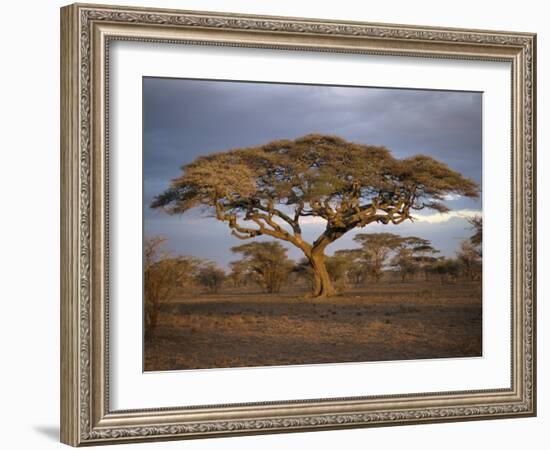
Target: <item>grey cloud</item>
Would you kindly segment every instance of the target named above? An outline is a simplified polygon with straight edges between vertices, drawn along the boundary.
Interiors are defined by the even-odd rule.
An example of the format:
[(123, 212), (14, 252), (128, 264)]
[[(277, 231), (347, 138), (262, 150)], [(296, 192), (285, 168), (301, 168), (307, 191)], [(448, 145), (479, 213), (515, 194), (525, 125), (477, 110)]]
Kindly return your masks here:
[[(172, 217), (162, 215), (148, 208), (152, 198), (166, 188), (172, 178), (178, 176), (180, 167), (202, 154), (239, 147), (256, 145), (283, 138), (294, 138), (310, 133), (336, 134), (353, 141), (387, 146), (397, 157), (405, 157), (420, 153), (427, 154), (447, 163), (450, 167), (481, 183), (482, 109), (482, 93), (464, 92), (256, 83), (153, 78), (145, 78), (143, 84), (143, 105), (144, 213), (146, 234), (162, 233), (170, 236), (170, 244), (183, 252), (182, 242), (188, 240)], [(228, 230), (213, 220), (205, 220), (200, 233), (211, 233), (207, 244), (201, 239), (202, 251), (209, 254), (235, 244)], [(452, 202), (452, 208), (481, 209), (481, 200), (460, 199)], [(415, 229), (427, 233), (426, 238), (446, 232), (450, 240), (450, 226), (438, 232), (426, 225)]]

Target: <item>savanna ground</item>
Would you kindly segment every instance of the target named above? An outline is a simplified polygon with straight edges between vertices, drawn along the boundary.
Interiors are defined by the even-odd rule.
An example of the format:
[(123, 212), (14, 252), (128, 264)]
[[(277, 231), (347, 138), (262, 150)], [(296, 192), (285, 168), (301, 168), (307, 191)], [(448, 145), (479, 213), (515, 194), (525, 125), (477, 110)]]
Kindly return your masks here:
[(265, 294), (255, 287), (227, 290), (217, 295), (200, 293), (179, 295), (161, 306), (157, 327), (144, 345), (144, 367), (146, 371), (283, 365), (482, 356), (482, 307), (480, 282), (457, 281), (453, 283), (427, 282), (390, 282), (349, 288), (336, 296), (325, 299), (304, 298), (307, 291), (306, 286), (289, 288), (278, 294)]

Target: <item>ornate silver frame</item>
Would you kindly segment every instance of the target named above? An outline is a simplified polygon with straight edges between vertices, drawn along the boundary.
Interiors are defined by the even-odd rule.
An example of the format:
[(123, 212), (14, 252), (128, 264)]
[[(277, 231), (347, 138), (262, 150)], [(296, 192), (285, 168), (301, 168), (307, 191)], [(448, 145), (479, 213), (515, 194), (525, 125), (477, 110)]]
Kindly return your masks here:
[[(228, 14), (76, 4), (61, 9), (61, 186), (61, 241), (61, 441), (74, 446), (135, 441), (319, 430), (326, 429), (529, 416), (536, 415), (535, 316), (535, 138), (536, 35), (528, 33), (457, 29)], [(106, 296), (108, 243), (106, 234), (108, 199), (106, 195), (108, 152), (107, 72), (110, 42), (115, 39), (317, 51), (505, 61), (512, 65), (512, 249), (512, 383), (509, 389), (312, 400), (150, 410), (110, 411), (108, 393), (108, 304)]]

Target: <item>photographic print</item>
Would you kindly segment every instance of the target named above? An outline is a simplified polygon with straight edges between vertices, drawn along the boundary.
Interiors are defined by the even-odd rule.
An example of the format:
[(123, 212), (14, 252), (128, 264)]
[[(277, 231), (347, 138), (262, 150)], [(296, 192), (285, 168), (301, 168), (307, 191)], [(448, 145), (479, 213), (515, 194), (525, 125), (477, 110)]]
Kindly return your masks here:
[(143, 263), (144, 371), (154, 371), (476, 357), (482, 356), (482, 92), (144, 77), (143, 84)]

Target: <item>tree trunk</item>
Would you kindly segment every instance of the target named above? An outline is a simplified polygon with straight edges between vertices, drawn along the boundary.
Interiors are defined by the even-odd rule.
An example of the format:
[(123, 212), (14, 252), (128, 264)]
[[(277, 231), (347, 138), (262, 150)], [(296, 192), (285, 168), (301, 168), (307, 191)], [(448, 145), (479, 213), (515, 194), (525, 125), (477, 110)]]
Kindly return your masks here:
[(325, 256), (323, 253), (312, 253), (308, 258), (313, 270), (314, 275), (313, 292), (313, 297), (328, 297), (333, 295), (336, 293), (326, 267)]

